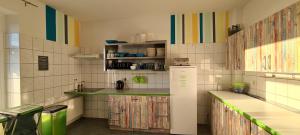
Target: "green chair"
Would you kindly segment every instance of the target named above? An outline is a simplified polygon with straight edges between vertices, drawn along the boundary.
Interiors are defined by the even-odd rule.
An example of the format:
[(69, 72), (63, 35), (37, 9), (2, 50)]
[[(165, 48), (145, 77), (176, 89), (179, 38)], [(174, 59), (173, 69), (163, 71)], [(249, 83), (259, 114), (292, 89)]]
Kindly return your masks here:
[(55, 105), (57, 106), (52, 106), (44, 109), (43, 113), (42, 114), (42, 121), (40, 127), (39, 126), (41, 134), (44, 135), (66, 135), (67, 129), (66, 123), (67, 121), (67, 106), (63, 105)]
[(32, 105), (23, 105), (25, 106), (20, 106), (3, 110), (0, 110), (0, 114), (4, 115), (8, 118), (7, 120), (6, 127), (4, 130), (5, 135), (40, 135), (39, 131), (37, 129), (40, 121), (42, 110), (43, 112), (43, 108), (42, 106)]

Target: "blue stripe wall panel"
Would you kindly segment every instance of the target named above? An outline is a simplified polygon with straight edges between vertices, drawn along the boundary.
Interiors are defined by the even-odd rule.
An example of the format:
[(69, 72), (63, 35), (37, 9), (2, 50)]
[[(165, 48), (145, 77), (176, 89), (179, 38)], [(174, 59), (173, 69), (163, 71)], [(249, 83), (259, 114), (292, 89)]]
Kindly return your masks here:
[(47, 5), (46, 6), (46, 39), (52, 41), (56, 41), (56, 10), (53, 8)]

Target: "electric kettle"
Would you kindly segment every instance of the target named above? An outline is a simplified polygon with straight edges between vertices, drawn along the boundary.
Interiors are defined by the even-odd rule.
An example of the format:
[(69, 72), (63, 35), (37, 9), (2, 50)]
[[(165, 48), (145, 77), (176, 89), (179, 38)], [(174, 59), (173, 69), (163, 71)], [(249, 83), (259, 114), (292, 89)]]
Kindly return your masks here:
[(116, 83), (116, 87), (114, 87), (118, 90), (120, 90), (124, 89), (124, 81), (120, 80), (119, 79)]

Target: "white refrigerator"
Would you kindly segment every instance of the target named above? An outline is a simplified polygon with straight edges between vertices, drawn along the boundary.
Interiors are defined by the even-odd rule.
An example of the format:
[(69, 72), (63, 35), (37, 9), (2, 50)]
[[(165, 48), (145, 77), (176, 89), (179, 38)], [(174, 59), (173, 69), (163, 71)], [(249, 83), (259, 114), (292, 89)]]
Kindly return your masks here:
[(197, 135), (197, 67), (195, 66), (171, 66), (170, 69), (170, 95), (171, 93), (170, 101), (171, 119), (170, 117), (171, 123), (171, 134)]

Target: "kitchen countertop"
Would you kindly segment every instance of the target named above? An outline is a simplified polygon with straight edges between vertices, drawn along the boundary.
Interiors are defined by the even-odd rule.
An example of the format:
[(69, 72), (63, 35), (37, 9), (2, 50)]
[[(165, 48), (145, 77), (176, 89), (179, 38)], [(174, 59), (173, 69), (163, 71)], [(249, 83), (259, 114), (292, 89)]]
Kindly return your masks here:
[(75, 92), (77, 91), (64, 92), (65, 94), (72, 95), (84, 96), (85, 95), (124, 95), (141, 96), (170, 96), (170, 90), (168, 89), (146, 88), (148, 89), (129, 89), (119, 90), (108, 88), (96, 88), (92, 89), (85, 89), (84, 92)]
[(284, 109), (271, 104), (243, 94), (238, 94), (226, 91), (210, 91), (209, 93), (217, 98), (226, 105), (232, 109), (236, 111), (247, 118), (260, 127), (264, 129), (273, 135), (300, 135), (300, 114), (286, 110)]

